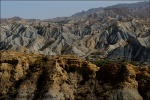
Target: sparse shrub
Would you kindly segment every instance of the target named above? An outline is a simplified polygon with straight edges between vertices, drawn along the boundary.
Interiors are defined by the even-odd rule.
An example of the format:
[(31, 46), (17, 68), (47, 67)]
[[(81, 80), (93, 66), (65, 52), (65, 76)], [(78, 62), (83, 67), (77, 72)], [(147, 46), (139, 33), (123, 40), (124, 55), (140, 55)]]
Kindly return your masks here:
[(113, 61), (105, 60), (95, 60), (97, 61), (92, 61), (92, 63), (99, 67), (102, 67), (107, 65), (111, 63), (113, 63)]

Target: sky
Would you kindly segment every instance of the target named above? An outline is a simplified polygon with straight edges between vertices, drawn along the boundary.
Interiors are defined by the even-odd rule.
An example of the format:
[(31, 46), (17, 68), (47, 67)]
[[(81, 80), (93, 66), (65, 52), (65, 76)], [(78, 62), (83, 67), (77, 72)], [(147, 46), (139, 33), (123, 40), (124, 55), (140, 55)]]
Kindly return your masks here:
[(78, 12), (85, 11), (92, 8), (105, 7), (121, 3), (135, 3), (140, 1), (132, 1), (134, 0), (128, 1), (3, 1), (5, 0), (1, 1), (1, 18), (10, 18), (16, 16), (27, 19), (46, 19), (58, 17), (67, 17), (72, 15)]

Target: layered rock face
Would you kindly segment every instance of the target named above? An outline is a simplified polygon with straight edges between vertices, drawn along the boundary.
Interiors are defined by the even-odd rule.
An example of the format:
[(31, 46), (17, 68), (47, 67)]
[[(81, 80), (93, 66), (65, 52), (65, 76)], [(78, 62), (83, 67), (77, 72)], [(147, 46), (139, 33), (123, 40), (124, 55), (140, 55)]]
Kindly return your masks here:
[(146, 66), (141, 67), (133, 65), (128, 63), (122, 62), (116, 62), (103, 66), (97, 66), (87, 61), (84, 61), (72, 55), (50, 56), (39, 55), (33, 54), (28, 54), (13, 52), (9, 52), (5, 51), (0, 53), (1, 57), (0, 64), (0, 99), (3, 100), (15, 99), (18, 100), (105, 100), (103, 99), (110, 100), (144, 100), (150, 100), (150, 67)]

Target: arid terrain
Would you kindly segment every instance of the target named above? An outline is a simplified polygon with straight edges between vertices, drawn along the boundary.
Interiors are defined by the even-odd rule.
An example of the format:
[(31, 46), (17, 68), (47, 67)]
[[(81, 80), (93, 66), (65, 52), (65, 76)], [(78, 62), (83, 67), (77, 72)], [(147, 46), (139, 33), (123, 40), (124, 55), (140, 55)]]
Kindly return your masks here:
[(13, 52), (1, 52), (0, 78), (0, 99), (3, 100), (49, 100), (100, 100), (150, 100), (150, 66), (136, 66), (126, 62), (115, 62), (107, 64), (103, 66), (97, 66), (88, 61), (84, 61), (72, 55), (50, 56), (39, 55), (33, 54), (28, 54)]
[(6, 19), (1, 19), (0, 50), (11, 50), (21, 52), (41, 54), (50, 55), (73, 54), (77, 55), (81, 58), (100, 59), (124, 60), (129, 60), (136, 61), (140, 63), (146, 63), (150, 62), (150, 31), (149, 6), (149, 2), (142, 2), (138, 3), (125, 5), (121, 4), (108, 7), (104, 8), (94, 8), (84, 12), (80, 12), (75, 14), (70, 17), (63, 17), (52, 19), (39, 20), (37, 19), (25, 19), (17, 17)]
[(8, 18), (1, 18), (0, 39), (0, 100), (150, 100), (150, 7), (149, 2), (138, 2), (140, 3), (126, 4), (120, 4), (103, 8), (93, 8), (86, 11), (79, 12), (69, 17), (59, 17), (52, 19), (46, 19), (42, 20), (38, 19), (26, 19), (18, 17)]

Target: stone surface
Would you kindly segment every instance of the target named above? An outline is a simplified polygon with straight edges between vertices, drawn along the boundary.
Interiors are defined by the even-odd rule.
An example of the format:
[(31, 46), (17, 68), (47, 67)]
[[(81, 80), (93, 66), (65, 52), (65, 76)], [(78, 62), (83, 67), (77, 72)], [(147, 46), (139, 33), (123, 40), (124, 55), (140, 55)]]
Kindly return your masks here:
[(0, 99), (3, 100), (11, 99), (22, 100), (64, 100), (68, 99), (73, 100), (105, 100), (103, 99), (112, 100), (127, 100), (131, 99), (136, 100), (149, 100), (150, 92), (150, 67), (146, 66), (141, 66), (135, 65), (125, 62), (115, 62), (98, 67), (90, 62), (81, 59), (75, 56), (71, 55), (49, 56), (40, 55), (34, 54), (30, 54), (20, 53), (8, 51), (1, 51), (0, 56), (1, 56), (0, 63)]

